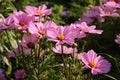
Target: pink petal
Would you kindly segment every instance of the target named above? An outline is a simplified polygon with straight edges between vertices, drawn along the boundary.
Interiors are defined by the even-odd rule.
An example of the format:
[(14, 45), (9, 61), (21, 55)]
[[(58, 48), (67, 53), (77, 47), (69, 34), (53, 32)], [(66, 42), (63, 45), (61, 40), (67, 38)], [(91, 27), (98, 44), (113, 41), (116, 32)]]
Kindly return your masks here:
[(25, 41), (28, 42), (30, 41), (28, 36), (26, 34), (23, 36)]
[(58, 32), (54, 30), (51, 30), (47, 31), (47, 36), (51, 38), (55, 38), (54, 39), (57, 37), (58, 33)]

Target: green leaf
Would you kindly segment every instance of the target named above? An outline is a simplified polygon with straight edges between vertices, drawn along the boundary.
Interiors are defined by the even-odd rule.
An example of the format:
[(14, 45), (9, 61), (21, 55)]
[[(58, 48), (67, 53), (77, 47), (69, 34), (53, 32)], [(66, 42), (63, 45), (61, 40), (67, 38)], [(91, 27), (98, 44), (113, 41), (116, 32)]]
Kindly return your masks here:
[(108, 77), (114, 80), (118, 80), (116, 78), (110, 75), (106, 74), (103, 75), (107, 77)]
[(5, 56), (2, 56), (3, 61), (8, 67), (6, 73), (7, 75), (11, 74), (12, 70), (12, 65)]
[(3, 62), (5, 62), (5, 63), (8, 67), (10, 65), (8, 59), (4, 56), (2, 56)]
[(18, 46), (16, 40), (12, 37), (14, 36), (12, 32), (10, 33), (9, 34), (10, 40), (10, 44), (11, 44), (13, 48), (17, 48)]

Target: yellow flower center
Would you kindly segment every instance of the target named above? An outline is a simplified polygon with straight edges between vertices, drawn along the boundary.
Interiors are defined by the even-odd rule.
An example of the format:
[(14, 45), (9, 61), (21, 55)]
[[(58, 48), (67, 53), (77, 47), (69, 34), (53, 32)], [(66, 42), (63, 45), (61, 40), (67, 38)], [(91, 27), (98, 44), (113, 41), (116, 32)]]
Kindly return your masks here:
[(93, 68), (97, 67), (96, 66), (96, 63), (94, 62), (90, 62), (89, 66)]
[(39, 32), (38, 33), (42, 35), (46, 34), (47, 33), (43, 30), (39, 30)]
[(38, 10), (37, 12), (40, 16), (41, 15), (43, 14), (42, 10)]
[(109, 11), (107, 11), (106, 14), (108, 14), (108, 15), (112, 13)]
[(19, 23), (21, 26), (25, 26), (27, 23), (23, 21), (22, 21)]
[(63, 34), (59, 34), (57, 38), (62, 41), (63, 39), (64, 41), (65, 37)]

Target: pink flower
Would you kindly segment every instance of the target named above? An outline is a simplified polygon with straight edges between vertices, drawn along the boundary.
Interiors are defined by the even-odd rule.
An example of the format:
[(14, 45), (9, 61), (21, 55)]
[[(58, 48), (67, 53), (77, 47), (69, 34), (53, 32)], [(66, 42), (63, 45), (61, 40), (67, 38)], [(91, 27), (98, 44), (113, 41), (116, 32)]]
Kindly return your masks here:
[(15, 52), (14, 51), (10, 51), (7, 55), (7, 57), (11, 58), (9, 57), (15, 57)]
[[(85, 16), (81, 19), (83, 23), (83, 21), (84, 21), (88, 23), (95, 21), (96, 19), (101, 22), (104, 22), (104, 17), (103, 19), (100, 15), (100, 9), (99, 11), (100, 6), (92, 6), (89, 11), (84, 13), (83, 16)], [(87, 20), (88, 20), (88, 21), (87, 22)]]
[(119, 4), (114, 1), (109, 1), (107, 2), (103, 5), (108, 6), (114, 8), (120, 8), (120, 4)]
[(17, 70), (15, 73), (15, 78), (18, 79), (24, 79), (26, 77), (26, 73), (24, 69), (20, 69), (21, 70)]
[(103, 0), (104, 4), (105, 3), (112, 1), (116, 2), (116, 3), (120, 4), (120, 0)]
[(99, 17), (99, 6), (92, 6), (88, 12), (83, 13), (84, 16), (87, 17), (95, 18)]
[(119, 17), (119, 14), (115, 11), (118, 11), (114, 8), (109, 6), (102, 6), (99, 8), (100, 12), (100, 16), (103, 17), (107, 16), (112, 17)]
[(120, 45), (120, 34), (116, 35), (116, 37), (115, 42)]
[(80, 28), (76, 27), (78, 26), (76, 25), (80, 23), (74, 23), (76, 24), (71, 24), (70, 27), (71, 27), (75, 30), (73, 31), (77, 31), (76, 32), (77, 37), (75, 38), (84, 38), (88, 35), (85, 34), (85, 32), (81, 31)]
[(77, 27), (81, 29), (80, 30), (87, 33), (96, 34), (102, 34), (103, 30), (95, 30), (96, 26), (95, 25), (89, 26), (85, 23), (87, 22), (82, 22), (81, 24), (77, 24)]
[(0, 28), (1, 30), (8, 29), (13, 29), (15, 27), (13, 18), (14, 17), (10, 16), (6, 18), (0, 18)]
[(36, 35), (33, 34), (29, 36), (25, 35), (23, 37), (24, 39), (25, 40), (19, 43), (21, 45), (17, 45), (19, 46), (13, 51), (11, 51), (6, 55), (10, 58), (11, 57), (15, 57), (17, 55), (24, 54), (25, 55), (29, 55), (31, 53), (31, 49), (34, 48), (35, 44), (37, 43), (38, 39), (36, 36)]
[(21, 11), (19, 11), (15, 10), (12, 15), (13, 17), (16, 16), (23, 14), (25, 14), (25, 12)]
[(14, 50), (9, 52), (7, 55), (7, 57), (10, 57), (8, 58), (14, 57), (23, 53), (25, 55), (29, 55), (31, 53), (31, 49), (29, 48), (22, 48), (20, 45), (18, 49), (18, 47)]
[[(69, 48), (65, 46), (63, 46), (63, 54), (71, 54), (77, 52), (77, 49), (75, 48), (70, 48), (72, 47)], [(61, 45), (56, 45), (56, 47), (54, 48), (51, 49), (56, 53), (62, 54), (62, 50)]]
[(34, 16), (36, 14), (37, 8), (33, 6), (26, 6), (25, 11), (28, 15), (30, 15)]
[(81, 59), (85, 65), (84, 67), (86, 68), (90, 68), (91, 69), (91, 73), (94, 75), (98, 74), (99, 73), (108, 73), (110, 71), (111, 65), (108, 61), (101, 56), (97, 56), (96, 52), (92, 51), (94, 50), (89, 50), (87, 53), (85, 52), (78, 54), (78, 59)]
[(33, 6), (27, 6), (25, 10), (26, 12), (27, 13), (31, 15), (39, 15), (41, 17), (48, 15), (49, 15), (53, 12), (52, 11), (51, 9), (47, 9), (47, 6), (44, 4), (42, 5), (37, 8)]
[(4, 74), (0, 74), (0, 80), (6, 80), (6, 78)]
[(24, 40), (24, 41), (20, 43), (22, 46), (28, 49), (30, 48), (34, 48), (35, 44), (38, 40), (39, 39), (35, 36), (37, 35), (32, 34), (29, 36), (25, 35), (23, 36)]
[(57, 28), (58, 27), (56, 23), (52, 21), (47, 21), (44, 23), (44, 27), (46, 27), (50, 29), (53, 28)]
[(19, 31), (20, 30), (24, 30), (28, 28), (29, 27), (29, 23), (32, 21), (34, 21), (34, 17), (32, 16), (28, 16), (28, 15), (24, 13), (19, 13), (21, 14), (18, 14), (14, 16), (14, 21), (16, 22), (14, 22), (16, 26), (18, 26)]
[(66, 43), (72, 45), (74, 43), (74, 39), (75, 39), (77, 35), (76, 36), (76, 31), (74, 31), (74, 29), (72, 27), (68, 26), (63, 26), (65, 27), (61, 26), (56, 27), (58, 28), (48, 30), (47, 32), (47, 36), (48, 36), (50, 41), (54, 41), (57, 42), (57, 46), (58, 44), (62, 44)]
[(52, 23), (47, 23), (49, 22), (44, 23), (44, 24), (40, 22), (36, 23), (32, 23), (32, 21), (29, 25), (30, 27), (28, 29), (31, 34), (35, 34), (40, 36), (40, 38), (42, 38), (46, 37), (46, 36), (47, 31), (50, 27), (51, 29)]

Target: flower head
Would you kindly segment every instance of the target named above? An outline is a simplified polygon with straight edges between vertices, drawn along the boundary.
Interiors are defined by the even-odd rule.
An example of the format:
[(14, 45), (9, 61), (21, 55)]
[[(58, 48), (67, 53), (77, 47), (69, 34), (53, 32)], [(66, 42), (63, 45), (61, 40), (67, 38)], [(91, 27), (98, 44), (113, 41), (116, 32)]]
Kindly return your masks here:
[(0, 74), (0, 80), (6, 80), (6, 78), (4, 74)]
[(107, 2), (103, 5), (108, 6), (114, 8), (120, 8), (120, 4), (119, 4), (114, 1), (109, 1)]
[(100, 16), (103, 17), (107, 16), (112, 17), (119, 17), (119, 14), (115, 11), (118, 11), (114, 8), (109, 6), (102, 6), (99, 8), (100, 12)]
[[(100, 16), (100, 10), (99, 10), (100, 6), (92, 6), (88, 12), (85, 12), (83, 15), (84, 17), (83, 17), (83, 20), (85, 20), (86, 22), (89, 22), (85, 20), (86, 19), (88, 18), (90, 22), (92, 22), (95, 21), (97, 19), (98, 21), (100, 21), (100, 22), (104, 22), (104, 18), (103, 18)], [(85, 19), (84, 19), (85, 18)]]
[(28, 29), (31, 34), (35, 34), (39, 36), (41, 38), (42, 38), (46, 37), (47, 31), (49, 28), (53, 28), (50, 26), (53, 26), (51, 22), (50, 23), (48, 22), (44, 23), (44, 24), (40, 22), (38, 23), (32, 23), (32, 21), (29, 25), (30, 27)]
[(19, 14), (14, 16), (14, 22), (16, 26), (18, 26), (19, 31), (20, 30), (24, 30), (28, 28), (29, 27), (29, 23), (34, 20), (34, 17), (32, 16), (28, 16), (27, 14), (23, 13)]
[(48, 30), (47, 33), (48, 38), (49, 36), (49, 40), (57, 42), (57, 46), (58, 44), (62, 44), (66, 43), (72, 45), (74, 43), (74, 39), (75, 39), (77, 35), (76, 36), (77, 33), (76, 32), (72, 27), (68, 26), (63, 26), (65, 27), (61, 26), (56, 27), (58, 28)]
[(23, 38), (24, 36), (24, 41), (20, 43), (23, 47), (28, 48), (32, 48), (36, 45), (34, 44), (38, 41), (38, 37), (37, 39), (36, 35), (32, 34), (30, 36), (24, 35)]
[(27, 6), (25, 10), (27, 14), (28, 13), (30, 15), (35, 15), (33, 16), (37, 15), (41, 17), (48, 15), (49, 15), (53, 12), (52, 11), (51, 9), (47, 9), (47, 6), (44, 4), (42, 5), (37, 8), (33, 6)]
[(99, 6), (92, 6), (88, 12), (83, 13), (84, 16), (87, 17), (91, 17), (95, 18), (96, 16), (96, 19), (99, 15)]
[(17, 70), (15, 73), (15, 78), (18, 79), (24, 79), (26, 77), (26, 73), (24, 69), (20, 69), (21, 70)]
[(0, 18), (0, 30), (9, 29), (13, 29), (15, 27), (13, 18), (14, 17), (10, 16), (6, 18)]
[(84, 67), (86, 68), (90, 68), (93, 75), (94, 74), (95, 75), (99, 73), (108, 73), (110, 71), (111, 65), (108, 61), (101, 56), (97, 56), (96, 52), (92, 51), (94, 50), (89, 50), (87, 53), (85, 52), (78, 54), (78, 59), (81, 59), (82, 61), (85, 65)]
[(116, 3), (120, 4), (120, 0), (103, 0), (103, 3), (106, 3), (112, 1), (116, 2)]

